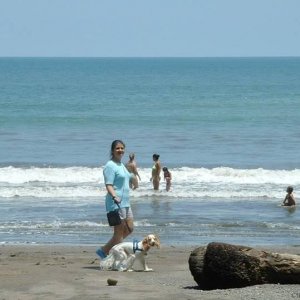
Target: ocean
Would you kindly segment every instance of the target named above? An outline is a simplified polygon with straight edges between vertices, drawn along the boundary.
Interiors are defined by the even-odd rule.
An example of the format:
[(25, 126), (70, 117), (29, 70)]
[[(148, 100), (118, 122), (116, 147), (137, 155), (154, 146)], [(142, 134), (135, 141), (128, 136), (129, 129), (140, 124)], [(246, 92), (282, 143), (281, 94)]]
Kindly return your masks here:
[[(210, 242), (223, 242), (254, 246), (300, 245), (300, 210), (281, 207), (287, 185), (293, 185), (296, 203), (300, 197), (300, 58), (0, 58), (0, 231), (0, 244), (104, 244), (113, 234), (107, 223), (104, 202), (105, 191), (102, 170), (109, 157), (111, 141), (121, 138), (127, 146), (123, 162), (127, 162), (129, 153), (134, 151), (142, 180), (139, 189), (130, 192), (135, 228), (128, 240), (142, 238), (149, 233), (159, 234), (162, 245), (204, 245)], [(165, 182), (161, 181), (160, 191), (154, 192), (150, 180), (153, 153), (159, 153), (162, 165), (168, 167), (173, 176), (171, 192), (165, 192)]]

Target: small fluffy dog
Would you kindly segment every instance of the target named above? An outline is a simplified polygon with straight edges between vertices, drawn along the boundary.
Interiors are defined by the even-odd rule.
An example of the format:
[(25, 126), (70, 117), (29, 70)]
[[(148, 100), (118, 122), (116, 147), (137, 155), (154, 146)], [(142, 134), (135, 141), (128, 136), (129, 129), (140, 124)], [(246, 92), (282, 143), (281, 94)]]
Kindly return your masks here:
[(160, 242), (158, 237), (154, 234), (150, 234), (141, 241), (134, 240), (133, 242), (123, 242), (116, 245), (111, 249), (108, 256), (104, 259), (100, 261), (100, 269), (105, 270), (129, 271), (133, 271), (132, 268), (135, 261), (139, 261), (142, 264), (144, 271), (154, 271), (147, 266), (145, 258), (149, 249), (155, 246), (158, 248), (160, 247)]

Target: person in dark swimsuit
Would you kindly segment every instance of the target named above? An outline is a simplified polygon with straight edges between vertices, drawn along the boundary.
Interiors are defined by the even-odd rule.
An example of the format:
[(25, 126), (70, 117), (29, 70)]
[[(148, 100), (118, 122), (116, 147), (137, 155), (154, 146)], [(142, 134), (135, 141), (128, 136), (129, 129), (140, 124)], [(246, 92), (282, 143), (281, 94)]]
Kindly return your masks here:
[(286, 191), (287, 193), (283, 202), (283, 206), (295, 206), (296, 204), (296, 203), (293, 193), (293, 188), (292, 186), (288, 186)]

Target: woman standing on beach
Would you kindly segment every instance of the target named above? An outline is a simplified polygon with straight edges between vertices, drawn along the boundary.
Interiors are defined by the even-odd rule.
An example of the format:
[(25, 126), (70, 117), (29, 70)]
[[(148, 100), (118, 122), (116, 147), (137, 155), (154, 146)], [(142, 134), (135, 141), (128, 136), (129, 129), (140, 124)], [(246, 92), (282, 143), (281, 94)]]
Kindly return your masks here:
[(157, 154), (153, 154), (153, 158), (154, 164), (152, 168), (152, 176), (150, 180), (152, 181), (154, 190), (159, 190), (160, 179), (161, 165), (159, 159), (160, 156)]
[(135, 174), (130, 174), (121, 161), (125, 151), (125, 144), (120, 140), (116, 140), (112, 142), (111, 149), (111, 159), (106, 164), (103, 171), (105, 185), (107, 190), (106, 201), (106, 210), (108, 213), (117, 209), (121, 219), (121, 224), (114, 226), (114, 230), (113, 237), (101, 248), (96, 251), (100, 258), (104, 259), (107, 255), (113, 246), (119, 243), (133, 231), (133, 216), (129, 199), (129, 183)]

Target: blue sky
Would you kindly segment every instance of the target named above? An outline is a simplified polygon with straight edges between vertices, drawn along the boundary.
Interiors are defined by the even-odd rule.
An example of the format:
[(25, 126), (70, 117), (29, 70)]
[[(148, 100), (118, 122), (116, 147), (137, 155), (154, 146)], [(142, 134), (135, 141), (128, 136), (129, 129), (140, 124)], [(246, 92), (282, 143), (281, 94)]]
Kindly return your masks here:
[(0, 56), (44, 56), (81, 57), (191, 57), (278, 56), (300, 56), (300, 0), (141, 0), (0, 0)]

